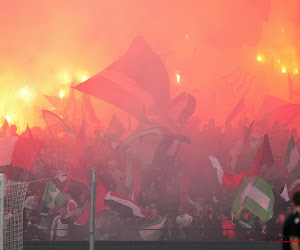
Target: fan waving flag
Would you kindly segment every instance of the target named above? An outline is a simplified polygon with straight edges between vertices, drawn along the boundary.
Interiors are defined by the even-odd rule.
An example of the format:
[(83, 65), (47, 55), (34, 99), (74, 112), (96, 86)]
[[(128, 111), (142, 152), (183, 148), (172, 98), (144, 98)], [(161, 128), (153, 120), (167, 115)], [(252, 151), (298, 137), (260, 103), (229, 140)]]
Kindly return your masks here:
[(57, 136), (61, 133), (77, 134), (62, 120), (62, 119), (52, 112), (47, 110), (42, 110), (43, 117), (52, 136)]
[(16, 136), (7, 136), (5, 137), (0, 137), (0, 166), (11, 165), (11, 166), (25, 169), (26, 171), (30, 171), (31, 168), (35, 161), (40, 150), (42, 146), (42, 143), (36, 140), (28, 138), (24, 138)]
[(112, 192), (108, 192), (104, 199), (104, 204), (111, 207), (114, 211), (118, 212), (121, 216), (127, 217), (131, 217), (136, 216), (136, 217), (152, 219), (152, 218), (148, 216), (145, 210), (138, 204), (134, 201), (123, 195), (116, 193)]
[(239, 174), (234, 175), (232, 174), (225, 173), (219, 162), (215, 157), (211, 156), (209, 156), (210, 162), (211, 160), (212, 165), (216, 170), (217, 168), (217, 177), (219, 182), (225, 187), (231, 189), (238, 189), (244, 178), (247, 172), (247, 170)]
[(292, 134), (288, 145), (288, 146), (285, 158), (285, 165), (288, 171), (288, 172), (291, 182), (294, 182), (300, 174), (300, 160), (298, 151), (294, 140)]
[(116, 61), (104, 70), (82, 83), (74, 87), (75, 89), (93, 96), (108, 102), (120, 108), (134, 116), (135, 118), (139, 119), (143, 111), (144, 107), (148, 110), (151, 107), (156, 105), (158, 107), (162, 110), (167, 107), (170, 97), (170, 86), (168, 73), (158, 55), (153, 52), (143, 38), (137, 37), (132, 43), (127, 52)]
[(154, 240), (158, 240), (162, 233), (162, 229), (167, 219), (167, 215), (165, 215), (165, 216), (151, 223), (147, 223), (142, 225), (138, 228), (138, 231), (142, 239), (145, 240), (151, 241)]
[(249, 170), (247, 175), (248, 177), (253, 176), (257, 176), (259, 175), (261, 166), (266, 165), (269, 169), (272, 165), (273, 167), (274, 161), (273, 156), (269, 142), (268, 136), (267, 133), (264, 137), (264, 140), (262, 144), (258, 150), (255, 157), (254, 162), (254, 167), (253, 167)]
[(272, 188), (266, 181), (259, 177), (253, 177), (248, 179), (246, 175), (238, 191), (233, 205), (232, 212), (232, 216), (238, 216), (242, 208), (246, 208), (250, 212), (259, 218), (264, 223), (268, 222), (273, 216), (273, 209), (275, 200)]
[(117, 146), (116, 149), (124, 150), (127, 154), (140, 160), (144, 163), (150, 165), (153, 163), (157, 163), (161, 158), (163, 156), (173, 157), (176, 153), (179, 146), (180, 142), (191, 143), (187, 137), (180, 135), (176, 134), (172, 134), (167, 127), (157, 127), (140, 131), (130, 136), (124, 141)]

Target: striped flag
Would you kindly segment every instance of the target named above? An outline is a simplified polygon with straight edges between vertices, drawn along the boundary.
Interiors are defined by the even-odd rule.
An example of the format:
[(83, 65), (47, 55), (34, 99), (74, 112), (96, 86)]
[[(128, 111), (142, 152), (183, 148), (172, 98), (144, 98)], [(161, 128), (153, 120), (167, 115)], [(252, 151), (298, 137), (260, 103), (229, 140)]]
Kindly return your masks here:
[(232, 216), (238, 216), (242, 208), (246, 208), (250, 212), (256, 216), (260, 218), (261, 221), (265, 223), (270, 220), (273, 216), (273, 212), (274, 202), (275, 201), (274, 196), (272, 189), (270, 185), (260, 177), (255, 177), (249, 178), (245, 177), (238, 191), (233, 205), (232, 212)]
[(290, 200), (287, 186), (286, 181), (283, 189), (283, 190), (280, 194), (281, 197), (287, 202)]
[(38, 141), (33, 139), (20, 137), (16, 136), (6, 136), (4, 137), (0, 137), (0, 166), (12, 165), (11, 166), (25, 169), (26, 171), (30, 171), (31, 168), (35, 161), (40, 150), (42, 146), (42, 143)]
[(145, 218), (152, 219), (152, 218), (148, 216), (145, 210), (138, 204), (134, 201), (123, 195), (116, 193), (112, 192), (108, 192), (105, 197), (104, 200), (104, 204), (111, 207), (111, 208), (117, 212), (122, 216), (126, 216), (130, 217), (135, 216), (142, 218)]
[(238, 189), (244, 178), (247, 172), (247, 170), (239, 174), (234, 175), (224, 172), (219, 162), (215, 157), (211, 156), (209, 156), (210, 162), (211, 160), (212, 165), (216, 170), (217, 168), (217, 177), (220, 184), (227, 188), (232, 189)]
[(291, 180), (291, 182), (294, 182), (300, 174), (300, 163), (299, 154), (294, 140), (292, 134), (288, 145), (288, 146), (285, 158), (285, 165), (287, 168), (289, 176)]
[(166, 108), (170, 98), (170, 85), (168, 73), (159, 56), (153, 51), (142, 37), (136, 37), (125, 54), (105, 69), (82, 83), (74, 87), (76, 89), (82, 92), (96, 97), (112, 104), (127, 112), (139, 120), (144, 109), (148, 110), (154, 106), (162, 111)]
[(146, 129), (138, 132), (130, 136), (116, 147), (117, 148), (124, 151), (129, 155), (138, 159), (142, 162), (149, 165), (154, 164), (161, 162), (162, 157), (172, 157), (176, 155), (180, 142), (189, 143), (190, 145), (190, 140), (186, 137), (178, 134), (174, 134), (166, 127), (154, 127), (156, 128)]
[(138, 231), (142, 239), (148, 241), (158, 240), (161, 235), (163, 226), (167, 219), (167, 215), (165, 215), (165, 216), (151, 223), (147, 223), (142, 225), (138, 228)]

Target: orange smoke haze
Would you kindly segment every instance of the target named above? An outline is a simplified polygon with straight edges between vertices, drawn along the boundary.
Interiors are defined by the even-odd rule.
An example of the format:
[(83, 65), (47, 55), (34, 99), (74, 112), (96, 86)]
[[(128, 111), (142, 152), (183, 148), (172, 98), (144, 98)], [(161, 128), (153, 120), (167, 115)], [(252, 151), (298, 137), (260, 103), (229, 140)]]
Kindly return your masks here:
[[(222, 120), (225, 113), (232, 109), (237, 102), (223, 90), (230, 91), (229, 84), (220, 78), (238, 68), (243, 72), (256, 77), (248, 96), (247, 103), (250, 107), (250, 113), (254, 115), (265, 94), (271, 94), (288, 100), (287, 72), (295, 78), (295, 83), (300, 85), (298, 77), (299, 59), (298, 29), (300, 22), (299, 1), (263, 0), (213, 0), (209, 1), (195, 0), (184, 1), (180, 0), (149, 1), (131, 0), (88, 0), (64, 1), (60, 0), (46, 1), (34, 0), (22, 1), (13, 0), (2, 2), (0, 12), (0, 28), (1, 32), (0, 49), (1, 58), (0, 65), (0, 86), (1, 90), (0, 107), (0, 125), (5, 118), (17, 125), (20, 132), (25, 129), (27, 123), (31, 126), (45, 126), (40, 110), (52, 108), (42, 95), (53, 95), (63, 98), (67, 96), (72, 82), (80, 83), (103, 69), (123, 54), (136, 36), (141, 35), (145, 38), (156, 53), (160, 55), (168, 70), (171, 81), (171, 93), (173, 97), (183, 91), (188, 91), (199, 100), (195, 115), (202, 117), (201, 99), (216, 92), (217, 108), (211, 113)], [(113, 107), (93, 97), (98, 113), (110, 119)]]

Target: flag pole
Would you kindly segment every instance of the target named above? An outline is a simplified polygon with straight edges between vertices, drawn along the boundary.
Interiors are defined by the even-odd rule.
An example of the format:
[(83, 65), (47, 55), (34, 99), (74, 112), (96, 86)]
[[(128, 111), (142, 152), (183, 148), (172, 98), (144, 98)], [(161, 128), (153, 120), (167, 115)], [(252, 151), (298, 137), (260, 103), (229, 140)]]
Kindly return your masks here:
[(91, 192), (91, 198), (90, 205), (91, 203), (90, 210), (90, 223), (89, 232), (90, 236), (89, 241), (89, 250), (95, 250), (95, 237), (94, 233), (95, 215), (95, 207), (96, 189), (95, 173), (95, 169), (91, 169), (92, 173), (92, 177)]

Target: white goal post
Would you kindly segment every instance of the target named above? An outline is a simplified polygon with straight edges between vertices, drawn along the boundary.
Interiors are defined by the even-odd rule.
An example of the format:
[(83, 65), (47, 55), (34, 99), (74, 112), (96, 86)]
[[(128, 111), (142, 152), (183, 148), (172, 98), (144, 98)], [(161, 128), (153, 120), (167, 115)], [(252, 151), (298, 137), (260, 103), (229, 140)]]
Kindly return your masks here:
[(29, 183), (23, 182), (16, 182), (6, 179), (4, 174), (0, 174), (0, 250), (23, 250), (23, 215), (24, 203), (25, 197)]

